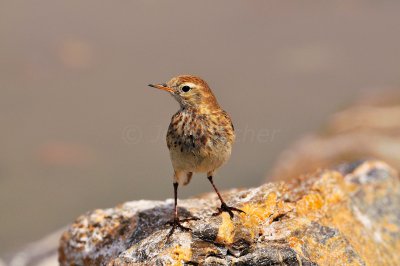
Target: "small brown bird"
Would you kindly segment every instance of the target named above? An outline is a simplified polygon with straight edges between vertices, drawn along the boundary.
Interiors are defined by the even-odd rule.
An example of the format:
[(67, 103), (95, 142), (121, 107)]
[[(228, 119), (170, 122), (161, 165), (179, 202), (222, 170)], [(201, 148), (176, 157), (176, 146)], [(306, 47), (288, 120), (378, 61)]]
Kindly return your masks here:
[(227, 205), (221, 196), (213, 181), (213, 176), (216, 170), (229, 159), (233, 143), (235, 138), (233, 125), (229, 116), (224, 110), (222, 110), (207, 83), (198, 77), (189, 75), (182, 75), (173, 78), (165, 84), (150, 84), (149, 86), (167, 91), (177, 100), (180, 105), (180, 110), (172, 116), (171, 122), (169, 126), (166, 138), (174, 171), (173, 181), (175, 205), (173, 221), (169, 223), (172, 227), (168, 235), (172, 235), (174, 231), (177, 227), (185, 231), (191, 230), (180, 223), (192, 219), (179, 219), (177, 204), (177, 192), (179, 184), (186, 185), (190, 182), (193, 173), (206, 173), (208, 179), (211, 183), (221, 202), (221, 206), (214, 215), (218, 215), (226, 211), (232, 219), (234, 215), (232, 211), (245, 213), (241, 210)]

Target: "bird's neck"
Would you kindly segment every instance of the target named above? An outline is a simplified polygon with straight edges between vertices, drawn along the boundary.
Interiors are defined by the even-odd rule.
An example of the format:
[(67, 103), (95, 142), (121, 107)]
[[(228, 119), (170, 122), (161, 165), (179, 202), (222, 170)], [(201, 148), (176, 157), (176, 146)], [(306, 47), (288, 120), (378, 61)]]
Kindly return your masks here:
[(190, 106), (181, 106), (180, 111), (181, 112), (188, 113), (205, 114), (210, 114), (218, 112), (221, 110), (218, 105), (211, 108), (208, 106), (198, 106), (194, 107)]

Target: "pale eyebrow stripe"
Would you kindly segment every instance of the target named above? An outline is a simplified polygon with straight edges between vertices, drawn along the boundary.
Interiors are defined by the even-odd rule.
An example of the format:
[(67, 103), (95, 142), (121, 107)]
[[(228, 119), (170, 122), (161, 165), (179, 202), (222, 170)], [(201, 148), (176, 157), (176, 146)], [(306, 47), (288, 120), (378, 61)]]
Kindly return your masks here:
[(184, 82), (186, 83), (181, 84), (181, 87), (186, 86), (188, 86), (192, 88), (196, 86), (194, 83), (188, 82)]

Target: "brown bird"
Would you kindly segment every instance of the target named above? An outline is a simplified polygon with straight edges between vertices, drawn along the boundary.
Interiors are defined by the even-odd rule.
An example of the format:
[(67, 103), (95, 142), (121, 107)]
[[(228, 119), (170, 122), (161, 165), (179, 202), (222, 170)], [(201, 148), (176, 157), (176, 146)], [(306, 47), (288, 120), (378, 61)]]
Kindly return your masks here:
[(234, 131), (234, 127), (229, 116), (219, 105), (213, 93), (206, 82), (198, 77), (189, 75), (182, 75), (173, 78), (165, 84), (150, 84), (149, 86), (167, 91), (177, 100), (180, 105), (179, 111), (173, 115), (168, 130), (166, 138), (174, 171), (173, 181), (175, 205), (173, 221), (169, 222), (172, 227), (168, 235), (172, 235), (175, 229), (179, 228), (185, 231), (191, 230), (180, 223), (194, 219), (179, 219), (177, 204), (177, 193), (179, 184), (186, 185), (190, 182), (193, 173), (206, 173), (208, 179), (211, 183), (221, 202), (221, 206), (214, 215), (218, 215), (226, 211), (232, 219), (234, 215), (233, 211), (245, 213), (241, 210), (227, 205), (212, 180), (216, 170), (224, 164), (230, 158), (233, 143), (235, 138)]

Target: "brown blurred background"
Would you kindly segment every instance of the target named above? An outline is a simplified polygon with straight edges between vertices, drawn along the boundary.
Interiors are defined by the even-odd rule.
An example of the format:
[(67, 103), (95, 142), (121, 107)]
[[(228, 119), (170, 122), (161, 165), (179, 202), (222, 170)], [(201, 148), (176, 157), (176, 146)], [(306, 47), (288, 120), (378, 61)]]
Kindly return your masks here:
[[(168, 94), (147, 87), (147, 83), (167, 81), (171, 76), (188, 73), (199, 75), (208, 81), (223, 107), (232, 115), (237, 131), (237, 140), (231, 160), (219, 173), (217, 184), (222, 188), (255, 186), (262, 182), (281, 151), (305, 133), (316, 130), (330, 114), (346, 106), (361, 95), (380, 92), (400, 86), (400, 1), (302, 1), (200, 1), (40, 1), (4, 1), (0, 3), (0, 206), (0, 257), (71, 222), (80, 214), (90, 209), (110, 207), (125, 201), (143, 199), (163, 199), (172, 196), (171, 167), (164, 137), (171, 116), (179, 107)], [(203, 176), (196, 176), (188, 187), (181, 190), (180, 197), (187, 197), (212, 190)]]

